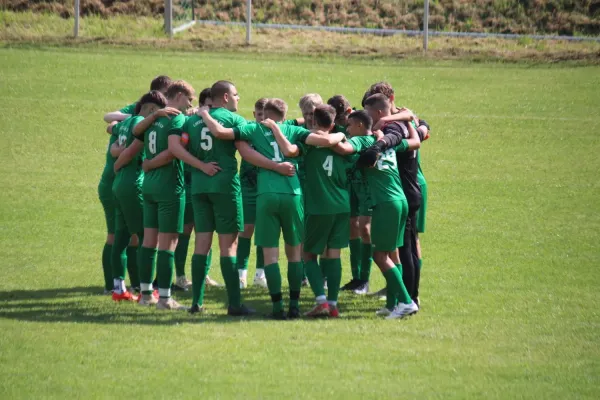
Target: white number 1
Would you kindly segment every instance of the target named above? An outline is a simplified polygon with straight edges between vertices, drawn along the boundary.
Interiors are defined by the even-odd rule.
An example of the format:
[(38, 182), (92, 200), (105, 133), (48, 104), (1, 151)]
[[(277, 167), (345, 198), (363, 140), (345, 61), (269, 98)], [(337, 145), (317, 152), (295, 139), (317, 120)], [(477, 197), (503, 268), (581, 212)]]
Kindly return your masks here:
[(334, 156), (330, 155), (328, 156), (327, 156), (322, 166), (325, 171), (327, 171), (327, 174), (329, 177), (332, 176), (333, 162), (333, 157)]
[(282, 160), (279, 149), (278, 145), (276, 142), (272, 142), (269, 144), (273, 147), (274, 153), (274, 157), (272, 160), (272, 161), (281, 162)]

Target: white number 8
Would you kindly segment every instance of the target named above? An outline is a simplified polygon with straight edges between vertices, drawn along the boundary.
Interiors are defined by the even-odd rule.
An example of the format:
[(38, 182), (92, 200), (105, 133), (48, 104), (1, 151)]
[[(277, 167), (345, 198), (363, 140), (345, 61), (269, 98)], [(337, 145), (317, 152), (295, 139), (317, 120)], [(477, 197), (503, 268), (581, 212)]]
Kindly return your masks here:
[(153, 131), (149, 133), (148, 138), (148, 148), (151, 154), (156, 154), (156, 138), (157, 134), (156, 131)]

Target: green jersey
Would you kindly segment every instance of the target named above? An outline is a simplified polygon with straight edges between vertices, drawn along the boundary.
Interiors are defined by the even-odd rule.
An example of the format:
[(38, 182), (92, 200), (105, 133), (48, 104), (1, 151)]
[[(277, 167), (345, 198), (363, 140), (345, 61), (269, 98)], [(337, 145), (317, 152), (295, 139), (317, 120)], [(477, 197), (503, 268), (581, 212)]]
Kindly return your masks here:
[(114, 166), (115, 160), (112, 156), (110, 152), (110, 147), (111, 149), (112, 144), (116, 142), (118, 138), (112, 134), (109, 139), (108, 145), (105, 157), (106, 161), (105, 162), (105, 166), (101, 176), (101, 182), (107, 184), (112, 185), (115, 177), (114, 170)]
[[(375, 166), (371, 168), (365, 168), (364, 171), (370, 190), (372, 200), (374, 206), (381, 203), (397, 200), (406, 200), (397, 166), (396, 151), (401, 152), (408, 150), (408, 144), (406, 140), (402, 140), (400, 144), (394, 148), (388, 149), (382, 153)], [(356, 152), (360, 152), (374, 144), (376, 140), (373, 136), (362, 136), (349, 139)]]
[[(143, 193), (146, 194), (170, 198), (184, 194), (183, 164), (179, 159), (174, 159), (173, 161), (161, 167), (152, 170), (145, 174), (143, 185)], [(162, 152), (168, 149), (168, 140), (169, 136), (174, 135), (181, 136), (183, 127), (187, 117), (182, 113), (170, 118), (166, 117), (162, 117), (156, 120), (144, 133), (144, 142), (145, 158), (151, 160)]]
[(417, 176), (417, 180), (420, 186), (427, 185), (426, 180), (423, 173), (422, 173), (420, 161), (420, 151), (417, 151), (417, 159), (418, 167)]
[[(192, 194), (211, 193), (240, 194), (240, 181), (237, 168), (236, 149), (234, 142), (230, 140), (220, 140), (213, 136), (201, 117), (194, 115), (187, 122), (183, 130), (189, 134), (189, 152), (203, 162), (216, 162), (221, 169), (218, 173), (211, 177), (200, 170), (192, 168)], [(232, 128), (245, 125), (247, 121), (242, 117), (224, 108), (213, 108), (209, 111), (210, 115), (225, 128)]]
[(304, 190), (306, 209), (306, 213), (312, 215), (321, 215), (345, 213), (350, 213), (350, 202), (347, 184), (347, 169), (350, 164), (349, 159), (336, 153), (327, 148), (320, 148), (307, 145), (303, 147), (306, 178)]
[[(304, 159), (303, 155), (298, 156), (300, 157), (296, 157), (295, 161), (297, 164), (297, 173), (299, 180), (300, 178), (301, 183), (303, 183), (305, 179), (305, 170)], [(306, 129), (306, 125), (298, 125), (298, 123), (296, 119), (292, 119), (290, 120), (286, 120), (282, 122), (282, 125), (295, 126), (299, 126), (305, 129)]]
[[(141, 166), (144, 159), (144, 155), (142, 151), (136, 156), (130, 162), (119, 170), (115, 177), (112, 190), (116, 193), (130, 193), (135, 189), (140, 190), (144, 179), (144, 174)], [(133, 134), (133, 127), (145, 118), (138, 116), (132, 116), (117, 124), (113, 127), (112, 134), (117, 137), (119, 145), (129, 147), (136, 138)]]
[[(234, 130), (236, 140), (244, 140), (250, 142), (256, 151), (266, 157), (278, 163), (285, 162), (290, 162), (297, 166), (297, 161), (293, 158), (289, 159), (284, 157), (279, 148), (271, 130), (260, 124), (247, 124), (247, 125), (236, 128)], [(302, 191), (297, 173), (291, 177), (285, 176), (273, 171), (263, 169), (259, 169), (257, 191), (258, 195), (265, 193), (279, 193), (301, 195)], [(292, 143), (299, 142), (303, 142), (302, 137), (306, 137), (311, 132), (303, 128), (291, 125), (278, 124), (282, 132)]]
[(128, 105), (119, 110), (121, 113), (125, 114), (129, 114), (133, 115), (136, 107), (137, 106), (137, 102)]

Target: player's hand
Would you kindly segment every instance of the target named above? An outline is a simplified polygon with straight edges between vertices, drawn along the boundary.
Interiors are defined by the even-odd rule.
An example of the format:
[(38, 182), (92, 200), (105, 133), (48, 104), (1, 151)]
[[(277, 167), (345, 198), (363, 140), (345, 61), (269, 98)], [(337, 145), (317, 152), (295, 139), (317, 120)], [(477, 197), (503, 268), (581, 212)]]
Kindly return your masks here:
[(181, 113), (181, 111), (175, 108), (171, 107), (165, 107), (154, 112), (155, 118), (166, 117), (170, 118), (171, 115), (177, 115)]
[(196, 115), (200, 116), (201, 117), (208, 114), (210, 109), (208, 106), (202, 106), (197, 108)]
[(373, 125), (372, 129), (373, 133), (376, 133), (377, 131), (381, 131), (381, 130), (387, 123), (384, 118), (382, 118)]
[(380, 151), (374, 147), (370, 147), (362, 153), (356, 163), (359, 168), (364, 168), (373, 167), (377, 161), (380, 155)]
[(381, 140), (384, 136), (383, 132), (380, 130), (373, 130), (373, 134), (376, 140)]
[(295, 168), (294, 164), (293, 164), (289, 162), (282, 162), (277, 165), (276, 170), (279, 174), (286, 176), (294, 176), (296, 172), (296, 168)]
[(190, 108), (186, 110), (186, 116), (190, 116), (195, 114), (197, 112), (198, 108), (199, 107), (190, 107)]
[(213, 176), (218, 173), (222, 169), (218, 166), (218, 162), (210, 162), (208, 163), (204, 163), (204, 164), (201, 169), (203, 172), (209, 176)]
[(272, 129), (274, 125), (276, 125), (275, 121), (274, 121), (271, 119), (268, 118), (263, 120), (260, 123), (264, 126), (268, 128)]
[(149, 160), (144, 160), (142, 163), (142, 168), (145, 173), (146, 173), (150, 170), (149, 165), (150, 167), (149, 162)]

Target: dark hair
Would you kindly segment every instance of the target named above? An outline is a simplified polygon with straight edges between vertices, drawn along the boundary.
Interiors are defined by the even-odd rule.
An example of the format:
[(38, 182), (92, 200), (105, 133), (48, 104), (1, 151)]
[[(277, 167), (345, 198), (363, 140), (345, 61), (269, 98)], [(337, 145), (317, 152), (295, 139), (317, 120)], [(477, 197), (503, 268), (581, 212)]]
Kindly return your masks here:
[(288, 107), (284, 100), (276, 98), (268, 100), (264, 107), (264, 113), (273, 113), (278, 117), (277, 120), (281, 120), (284, 119), (288, 109)]
[(167, 101), (165, 97), (160, 91), (156, 90), (151, 90), (151, 91), (143, 95), (140, 99), (136, 104), (135, 110), (134, 112), (137, 116), (141, 111), (141, 110), (144, 105), (149, 103), (154, 104), (161, 108), (165, 108)]
[(346, 115), (349, 108), (351, 108), (350, 104), (346, 97), (342, 95), (336, 95), (327, 100), (327, 104), (331, 106), (335, 109), (336, 115), (336, 119), (337, 119)]
[(228, 81), (222, 80), (223, 81), (218, 81), (212, 85), (211, 90), (211, 97), (213, 100), (222, 98), (225, 94), (229, 93), (229, 92), (234, 85), (233, 83)]
[(211, 90), (210, 88), (206, 88), (202, 90), (199, 95), (199, 104), (200, 106), (204, 106), (206, 101), (211, 98)]
[(160, 91), (162, 92), (167, 90), (172, 83), (172, 79), (168, 76), (164, 75), (160, 75), (153, 79), (151, 83), (150, 88), (151, 91), (155, 90)]
[(168, 99), (172, 99), (176, 97), (177, 94), (182, 93), (189, 98), (192, 99), (194, 94), (194, 90), (192, 86), (184, 80), (173, 81), (169, 87), (165, 95)]
[(379, 93), (383, 94), (387, 98), (391, 100), (392, 96), (394, 96), (394, 91), (392, 87), (389, 83), (385, 82), (379, 82), (374, 84), (370, 87), (369, 91), (371, 95)]
[(348, 117), (348, 119), (354, 119), (360, 122), (364, 125), (367, 130), (371, 129), (373, 124), (373, 120), (372, 119), (366, 111), (362, 110), (358, 110), (351, 113)]
[(361, 106), (364, 108), (365, 107), (365, 103), (368, 97), (372, 96), (370, 95), (372, 94), (370, 90), (367, 90), (364, 94), (361, 102)]
[(334, 123), (336, 116), (336, 111), (333, 106), (327, 105), (319, 105), (315, 107), (314, 114), (314, 120), (317, 126), (320, 127), (326, 128), (330, 127)]
[(257, 100), (254, 105), (255, 111), (256, 109), (263, 110), (265, 106), (269, 100), (268, 98), (261, 98)]
[(368, 97), (365, 101), (365, 106), (373, 107), (379, 110), (384, 110), (388, 108), (389, 108), (389, 102), (390, 102), (388, 97), (381, 93), (377, 93)]

